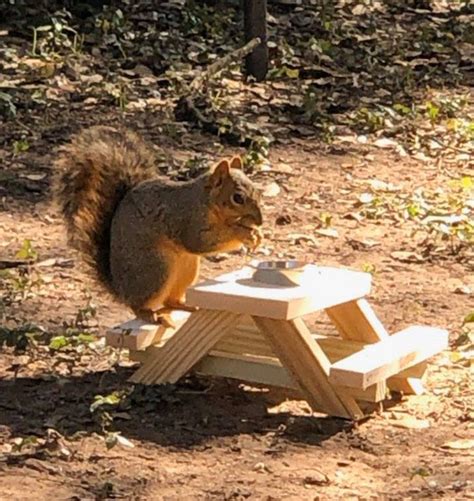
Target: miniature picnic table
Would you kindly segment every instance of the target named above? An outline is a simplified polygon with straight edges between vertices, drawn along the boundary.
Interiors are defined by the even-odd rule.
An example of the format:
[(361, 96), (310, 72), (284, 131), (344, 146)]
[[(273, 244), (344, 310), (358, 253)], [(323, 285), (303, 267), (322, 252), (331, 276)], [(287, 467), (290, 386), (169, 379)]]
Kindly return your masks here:
[[(234, 378), (256, 384), (296, 391), (306, 400), (315, 412), (357, 420), (386, 398), (390, 390), (410, 394), (423, 393), (422, 379), (426, 369), (426, 360), (448, 347), (448, 332), (439, 328), (412, 326), (390, 336), (364, 297), (370, 292), (371, 274), (328, 267), (317, 267), (312, 283), (289, 287), (264, 284), (252, 279), (252, 268), (245, 268), (198, 284), (188, 290), (186, 304), (200, 308), (195, 313), (175, 312), (176, 329), (133, 320), (111, 330), (107, 335), (107, 344), (129, 348), (131, 359), (142, 361), (141, 365), (131, 378), (134, 383), (153, 384), (174, 383), (191, 371), (202, 374)], [(322, 310), (326, 311), (340, 337), (313, 335), (307, 327), (304, 316)]]

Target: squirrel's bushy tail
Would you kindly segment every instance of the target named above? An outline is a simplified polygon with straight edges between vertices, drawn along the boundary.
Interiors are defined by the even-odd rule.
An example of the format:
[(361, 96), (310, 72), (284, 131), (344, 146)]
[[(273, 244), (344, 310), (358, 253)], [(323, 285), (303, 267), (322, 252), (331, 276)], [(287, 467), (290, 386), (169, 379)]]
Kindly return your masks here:
[(157, 175), (153, 153), (139, 136), (128, 130), (122, 130), (104, 126), (95, 126), (81, 132), (72, 138), (69, 144), (61, 148), (59, 157), (55, 163), (57, 171), (55, 186), (55, 194), (66, 223), (69, 242), (73, 247), (82, 252), (86, 261), (91, 265), (101, 283), (112, 291), (110, 267), (110, 232), (113, 215), (118, 205), (128, 191), (136, 185)]

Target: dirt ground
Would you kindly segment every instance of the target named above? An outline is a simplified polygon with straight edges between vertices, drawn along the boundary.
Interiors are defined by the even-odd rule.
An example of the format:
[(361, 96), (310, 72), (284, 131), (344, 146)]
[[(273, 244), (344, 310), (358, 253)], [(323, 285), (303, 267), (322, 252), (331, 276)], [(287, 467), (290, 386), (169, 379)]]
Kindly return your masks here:
[[(126, 383), (134, 368), (125, 354), (104, 346), (102, 335), (106, 329), (129, 318), (131, 314), (105, 294), (90, 278), (79, 257), (67, 246), (64, 227), (50, 196), (54, 151), (73, 132), (86, 125), (120, 123), (136, 128), (160, 149), (160, 167), (168, 163), (170, 175), (188, 175), (200, 161), (247, 151), (170, 118), (170, 106), (160, 95), (175, 92), (145, 57), (137, 67), (121, 61), (113, 41), (103, 51), (115, 51), (111, 60), (102, 57), (91, 41), (82, 54), (31, 56), (31, 44), (20, 23), (9, 35), (10, 48), (0, 45), (5, 81), (0, 86), (0, 104), (16, 108), (14, 116), (0, 115), (0, 492), (0, 501), (47, 500), (301, 499), (334, 500), (474, 499), (474, 388), (472, 380), (474, 257), (472, 242), (472, 156), (456, 127), (472, 114), (472, 91), (461, 85), (466, 59), (448, 56), (454, 47), (436, 48), (428, 64), (413, 60), (414, 75), (402, 76), (411, 86), (431, 63), (432, 78), (447, 77), (439, 109), (421, 91), (414, 101), (421, 110), (406, 128), (389, 114), (393, 130), (374, 133), (348, 126), (328, 127), (331, 137), (322, 138), (321, 127), (283, 120), (283, 115), (296, 107), (291, 73), (262, 84), (244, 85), (235, 70), (221, 85), (231, 92), (254, 131), (269, 126), (276, 137), (266, 158), (250, 172), (264, 192), (265, 240), (254, 258), (303, 258), (319, 264), (368, 271), (374, 276), (369, 301), (391, 334), (413, 324), (435, 325), (450, 331), (450, 349), (430, 363), (425, 395), (395, 398), (360, 424), (312, 413), (305, 402), (287, 401), (275, 406), (266, 395), (238, 382), (191, 376), (170, 387), (143, 387)], [(345, 112), (348, 99), (368, 107), (373, 94), (385, 99), (391, 91), (380, 92), (378, 77), (387, 65), (384, 53), (370, 71), (377, 85), (357, 86), (353, 78), (318, 68), (300, 74), (323, 87), (318, 99), (336, 115)], [(424, 23), (428, 15), (421, 9), (398, 13), (396, 2), (380, 15), (386, 30), (395, 25), (403, 40), (403, 23), (409, 21), (409, 35), (416, 37), (422, 31), (412, 19)], [(212, 277), (245, 264), (250, 257), (238, 253), (205, 260), (201, 277)], [(286, 6), (272, 11), (274, 31), (291, 29), (290, 18), (303, 29), (310, 20)], [(139, 28), (149, 21), (136, 2), (122, 2), (122, 9)], [(128, 105), (108, 86), (118, 72), (130, 84)], [(358, 43), (333, 43), (337, 50), (357, 50), (365, 44), (382, 45), (364, 32)], [(333, 333), (332, 328), (322, 314), (307, 319), (314, 332)], [(364, 110), (364, 128), (381, 118)], [(448, 25), (441, 10), (436, 33)], [(353, 69), (364, 68), (364, 59), (352, 58)], [(132, 43), (126, 32), (120, 40), (127, 51)], [(458, 69), (445, 71), (446, 54)], [(165, 2), (175, 17), (177, 2)], [(335, 52), (341, 67), (349, 58)], [(27, 258), (34, 262), (3, 269)], [(461, 80), (456, 88), (444, 73)], [(454, 127), (452, 113), (464, 114)], [(458, 98), (470, 95), (470, 108)], [(42, 50), (53, 50), (47, 38)], [(368, 50), (372, 63), (379, 56)], [(468, 43), (458, 45), (468, 54)], [(0, 28), (0, 41), (8, 32)]]
[[(96, 396), (123, 387), (131, 370), (125, 360), (117, 363), (109, 353), (87, 353), (76, 364), (66, 357), (35, 355), (26, 364), (6, 348), (1, 357), (0, 428), (1, 445), (5, 454), (18, 437), (46, 437), (50, 428), (58, 431), (68, 453), (57, 452), (57, 439), (50, 451), (47, 445), (4, 456), (0, 463), (2, 500), (27, 499), (33, 491), (36, 499), (308, 499), (472, 499), (473, 449), (450, 449), (444, 444), (473, 436), (471, 369), (443, 354), (430, 365), (426, 395), (411, 397), (355, 426), (342, 420), (310, 415), (305, 404), (290, 402), (268, 409), (261, 395), (244, 391), (237, 383), (192, 379), (170, 388), (135, 388), (127, 409), (117, 413), (112, 427), (133, 443), (134, 448), (106, 447), (88, 407)], [(441, 326), (450, 330), (452, 342), (459, 337), (461, 320), (472, 305), (472, 295), (458, 293), (461, 287), (474, 288), (472, 267), (455, 259), (400, 264), (390, 254), (410, 247), (409, 231), (388, 221), (363, 224), (344, 218), (354, 194), (348, 190), (355, 183), (375, 178), (403, 186), (405, 190), (422, 185), (434, 187), (445, 183), (444, 175), (435, 169), (418, 170), (409, 161), (401, 162), (387, 154), (370, 156), (363, 146), (337, 155), (316, 151), (309, 140), (272, 150), (271, 162), (292, 165), (292, 174), (256, 176), (264, 184), (276, 177), (283, 189), (277, 197), (265, 197), (268, 240), (263, 250), (272, 256), (303, 257), (318, 263), (361, 269), (366, 262), (374, 266), (374, 289), (369, 299), (391, 333), (413, 323)], [(1, 221), (3, 255), (20, 248), (22, 239), (30, 238), (42, 259), (56, 258), (58, 262), (41, 270), (42, 283), (33, 295), (9, 306), (8, 315), (20, 322), (39, 325), (51, 332), (60, 329), (62, 322), (69, 322), (91, 294), (97, 309), (98, 332), (129, 315), (97, 290), (75, 255), (67, 248), (60, 219), (41, 191), (17, 197), (4, 194)], [(317, 236), (315, 241), (300, 239), (295, 243), (292, 233), (302, 233), (320, 210), (331, 213), (340, 237)], [(209, 277), (242, 264), (244, 256), (227, 256), (221, 262), (207, 263), (202, 274)], [(284, 214), (291, 223), (281, 226), (274, 222)], [(322, 319), (316, 319), (314, 328), (328, 328)], [(361, 242), (370, 240), (378, 243), (367, 249)], [(409, 415), (418, 421), (405, 423)], [(420, 420), (427, 428), (416, 429)], [(42, 162), (48, 165), (49, 154)]]

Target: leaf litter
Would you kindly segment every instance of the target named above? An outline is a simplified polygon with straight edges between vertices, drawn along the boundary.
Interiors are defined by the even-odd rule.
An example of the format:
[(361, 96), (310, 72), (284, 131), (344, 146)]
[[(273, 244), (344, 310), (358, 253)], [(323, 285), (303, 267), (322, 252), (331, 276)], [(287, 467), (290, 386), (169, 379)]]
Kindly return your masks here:
[[(218, 73), (201, 87), (196, 104), (205, 117), (219, 125), (212, 149), (228, 144), (246, 146), (246, 168), (253, 174), (294, 176), (291, 159), (284, 158), (281, 165), (269, 161), (270, 148), (300, 137), (314, 148), (333, 153), (351, 151), (353, 145), (365, 148), (363, 158), (354, 171), (377, 158), (377, 152), (418, 159), (419, 163), (447, 174), (454, 181), (438, 190), (404, 192), (404, 188), (375, 178), (361, 186), (350, 180), (342, 201), (348, 203), (350, 222), (361, 226), (379, 223), (411, 226), (420, 236), (423, 246), (396, 251), (391, 256), (405, 265), (435, 261), (451, 254), (465, 266), (472, 248), (472, 195), (466, 195), (472, 187), (472, 100), (466, 82), (472, 63), (472, 15), (466, 2), (430, 2), (429, 9), (392, 2), (358, 2), (270, 1), (269, 42), (272, 65), (267, 81), (257, 84), (246, 80), (238, 61)], [(189, 135), (203, 127), (198, 121), (175, 117), (177, 102), (193, 79), (213, 62), (241, 46), (241, 11), (234, 1), (217, 10), (206, 2), (172, 1), (159, 3), (122, 1), (98, 10), (71, 5), (69, 12), (60, 2), (48, 2), (47, 9), (12, 1), (6, 8), (9, 29), (0, 29), (0, 66), (0, 107), (3, 141), (0, 154), (7, 172), (8, 189), (29, 185), (33, 197), (46, 171), (24, 163), (31, 151), (45, 149), (76, 128), (64, 118), (84, 111), (96, 116), (114, 106), (124, 121), (132, 121), (147, 134), (184, 144)], [(2, 282), (1, 318), (10, 324), (0, 332), (2, 349), (22, 352), (11, 368), (15, 376), (27, 370), (67, 387), (69, 378), (82, 371), (117, 370), (117, 355), (96, 344), (94, 313), (81, 312), (77, 319), (51, 333), (38, 324), (11, 327), (10, 308), (40, 295), (43, 281), (29, 262), (39, 259), (30, 241), (19, 248), (27, 265), (13, 271)], [(93, 381), (94, 392), (85, 396), (86, 406), (101, 402), (93, 411), (77, 416), (51, 416), (59, 429), (96, 418), (106, 445), (121, 445), (128, 451), (134, 443), (116, 430), (118, 421), (139, 418), (127, 400), (147, 409), (143, 415), (152, 429), (165, 430), (156, 419), (158, 407), (166, 402), (171, 415), (179, 400), (174, 393), (153, 394), (137, 388), (130, 397), (116, 396), (114, 387), (101, 391), (102, 377)], [(283, 235), (282, 241), (319, 248), (323, 239), (339, 243), (338, 219), (330, 214), (315, 218), (298, 233)], [(165, 173), (182, 179), (197, 174), (207, 163), (207, 158), (174, 158), (159, 150), (160, 168)], [(455, 416), (458, 427), (470, 414), (462, 408), (469, 382), (460, 378), (443, 393), (449, 400), (445, 415)], [(458, 369), (465, 366), (472, 344), (470, 318), (459, 330), (459, 344), (447, 364)], [(306, 193), (297, 203), (297, 210), (313, 211), (314, 206), (326, 209), (326, 193)], [(38, 448), (41, 458), (46, 439), (15, 437), (6, 445)], [(265, 180), (276, 203), (288, 187), (279, 179)], [(409, 419), (407, 429), (423, 429), (446, 416)], [(350, 245), (369, 249), (379, 244), (368, 238), (352, 239)], [(300, 222), (293, 213), (280, 215), (279, 227)], [(379, 272), (379, 263), (361, 264), (366, 271)], [(325, 473), (319, 481), (309, 476), (308, 484), (327, 485)], [(170, 426), (185, 435), (178, 419)], [(364, 447), (374, 447), (366, 437)], [(88, 124), (88, 119), (80, 118), (80, 125)], [(60, 398), (71, 399), (70, 391)], [(111, 483), (104, 490), (116, 490)], [(272, 256), (273, 242), (267, 249)]]

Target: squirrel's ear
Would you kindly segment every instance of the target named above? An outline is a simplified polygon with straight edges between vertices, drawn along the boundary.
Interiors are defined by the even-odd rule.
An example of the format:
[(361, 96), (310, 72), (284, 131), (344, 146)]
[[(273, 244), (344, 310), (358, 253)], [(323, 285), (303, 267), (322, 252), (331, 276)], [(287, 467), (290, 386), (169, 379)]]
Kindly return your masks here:
[(231, 159), (230, 164), (230, 168), (235, 169), (243, 170), (243, 165), (242, 158), (239, 156), (235, 156)]
[(226, 178), (230, 175), (230, 167), (229, 163), (227, 159), (223, 159), (215, 166), (210, 177), (210, 185), (215, 188), (221, 186)]

